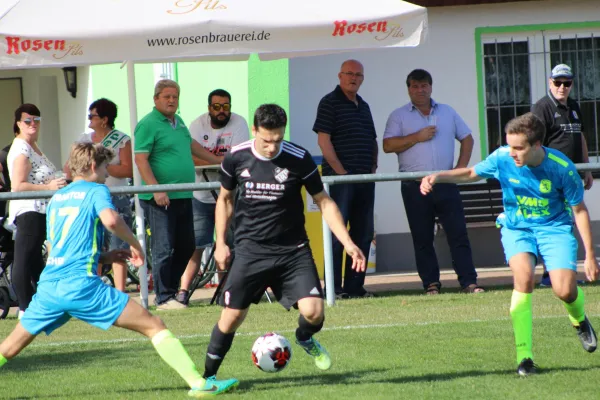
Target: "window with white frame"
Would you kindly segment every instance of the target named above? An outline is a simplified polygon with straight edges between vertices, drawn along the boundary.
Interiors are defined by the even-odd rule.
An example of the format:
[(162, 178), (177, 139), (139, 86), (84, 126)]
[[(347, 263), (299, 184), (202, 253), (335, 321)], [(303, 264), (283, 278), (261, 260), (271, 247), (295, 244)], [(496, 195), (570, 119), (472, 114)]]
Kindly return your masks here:
[(483, 58), (488, 149), (490, 153), (505, 142), (504, 126), (512, 118), (530, 111), (532, 105), (547, 94), (550, 71), (557, 64), (564, 63), (571, 66), (575, 75), (574, 86), (569, 96), (579, 102), (591, 162), (597, 162), (600, 157), (600, 31), (578, 32), (561, 32), (540, 31), (521, 35), (483, 36)]

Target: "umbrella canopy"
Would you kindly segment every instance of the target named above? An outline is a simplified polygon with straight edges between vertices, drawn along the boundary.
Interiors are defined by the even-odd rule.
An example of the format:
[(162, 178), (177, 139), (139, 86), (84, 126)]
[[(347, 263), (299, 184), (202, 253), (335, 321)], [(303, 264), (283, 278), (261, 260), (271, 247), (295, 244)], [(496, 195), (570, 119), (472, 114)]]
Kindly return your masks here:
[[(13, 69), (103, 64), (127, 61), (129, 103), (131, 132), (134, 132), (137, 121), (134, 63), (145, 62), (167, 62), (201, 60), (242, 60), (256, 52), (263, 60), (334, 53), (344, 51), (385, 47), (407, 47), (419, 45), (427, 33), (427, 9), (399, 0), (324, 0), (320, 1), (274, 0), (0, 0), (0, 69)], [(137, 237), (144, 246), (145, 233), (142, 209), (136, 196)], [(140, 268), (141, 295), (142, 305), (148, 306), (146, 268)], [(333, 273), (330, 251), (326, 261), (326, 286), (333, 286)], [(134, 182), (140, 183), (139, 171), (134, 167)], [(335, 295), (332, 291), (328, 296), (328, 303), (333, 304)], [(326, 240), (331, 237), (328, 231), (323, 235)]]
[(256, 0), (105, 0), (3, 0), (0, 6), (0, 69), (74, 65), (105, 64), (127, 60), (134, 62), (181, 61), (208, 58), (217, 60), (244, 59), (250, 54), (257, 53), (264, 60), (369, 48), (416, 46), (423, 40), (427, 30), (427, 9), (398, 0), (342, 0), (308, 1)]

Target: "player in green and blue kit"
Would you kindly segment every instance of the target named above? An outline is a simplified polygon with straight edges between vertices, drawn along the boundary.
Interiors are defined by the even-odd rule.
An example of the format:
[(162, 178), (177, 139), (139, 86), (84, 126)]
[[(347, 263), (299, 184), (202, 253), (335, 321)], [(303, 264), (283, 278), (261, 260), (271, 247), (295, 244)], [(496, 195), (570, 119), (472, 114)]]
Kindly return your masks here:
[(474, 167), (446, 171), (428, 176), (422, 180), (421, 191), (424, 195), (429, 193), (435, 183), (449, 182), (456, 183), (467, 183), (493, 177), (500, 181), (503, 193), (504, 213), (498, 217), (497, 223), (501, 226), (502, 242), (507, 260), (514, 276), (514, 287), (510, 310), (516, 340), (518, 375), (525, 376), (536, 372), (537, 366), (533, 363), (532, 346), (532, 313), (531, 296), (534, 286), (534, 269), (538, 261), (543, 261), (550, 274), (554, 293), (563, 301), (571, 322), (576, 329), (584, 349), (590, 353), (596, 350), (597, 344), (596, 334), (584, 312), (584, 292), (576, 285), (577, 255), (577, 242), (573, 234), (573, 218), (578, 227), (586, 252), (584, 267), (588, 281), (596, 281), (599, 271), (593, 245), (589, 214), (583, 199), (584, 188), (573, 163), (559, 151), (542, 146), (545, 130), (543, 123), (531, 112), (510, 121), (505, 128), (508, 145), (500, 148)]
[[(97, 144), (81, 143), (74, 145), (68, 163), (74, 182), (54, 194), (47, 208), (47, 238), (51, 244), (47, 264), (40, 277), (36, 294), (14, 330), (0, 345), (0, 367), (31, 343), (40, 332), (49, 334), (73, 317), (105, 330), (113, 325), (138, 332), (150, 338), (160, 357), (182, 377), (191, 388), (189, 395), (195, 397), (219, 394), (237, 386), (238, 382), (233, 379), (221, 381), (204, 379), (180, 342), (166, 327), (159, 317), (154, 316), (122, 292), (103, 283), (97, 273), (98, 263), (110, 263), (128, 258), (138, 267), (144, 263), (144, 254), (139, 242), (113, 207), (108, 188), (103, 184), (107, 175), (106, 167), (113, 158), (113, 152)], [(130, 245), (132, 250), (116, 250), (106, 253), (100, 253), (105, 228)]]

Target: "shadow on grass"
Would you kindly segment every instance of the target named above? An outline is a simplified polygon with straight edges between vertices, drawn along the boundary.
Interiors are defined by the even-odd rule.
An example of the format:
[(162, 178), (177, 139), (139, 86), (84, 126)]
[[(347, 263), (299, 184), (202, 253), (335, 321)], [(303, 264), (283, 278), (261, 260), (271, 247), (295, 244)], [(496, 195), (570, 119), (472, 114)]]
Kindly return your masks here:
[[(140, 348), (128, 348), (124, 346), (118, 348), (88, 349), (76, 349), (65, 347), (60, 352), (52, 351), (45, 353), (37, 352), (33, 354), (29, 353), (26, 349), (19, 355), (14, 358), (6, 365), (2, 368), (15, 372), (23, 372), (32, 371), (49, 370), (67, 367), (76, 368), (79, 366), (83, 367), (87, 367), (91, 362), (98, 361), (104, 362), (113, 360), (117, 363), (122, 363), (130, 357), (126, 353), (136, 353), (131, 356), (139, 356)], [(154, 350), (149, 342), (148, 352), (154, 354)]]
[[(170, 387), (146, 387), (138, 389), (116, 390), (113, 392), (116, 396), (114, 397), (122, 397), (117, 394), (138, 393), (172, 392), (181, 392), (182, 397), (190, 390), (186, 387), (182, 386), (174, 386)], [(70, 398), (77, 398), (77, 399), (88, 396), (98, 396), (98, 391), (82, 391), (75, 394), (66, 394), (62, 393), (58, 394), (44, 394), (42, 398), (59, 398), (63, 399)], [(9, 400), (27, 400), (40, 399), (40, 396), (20, 396), (16, 397), (5, 397)], [(106, 393), (106, 398), (110, 400), (110, 393)]]
[[(356, 385), (368, 383), (388, 383), (403, 384), (450, 381), (463, 378), (471, 378), (491, 376), (502, 376), (519, 378), (516, 372), (516, 368), (490, 371), (480, 370), (475, 370), (451, 372), (435, 374), (428, 374), (416, 376), (403, 376), (388, 378), (379, 378), (371, 375), (389, 372), (385, 369), (380, 369), (356, 371), (344, 373), (327, 373), (307, 375), (292, 377), (269, 377), (245, 380), (241, 382), (238, 390), (267, 391), (278, 385), (288, 386), (325, 385)], [(569, 366), (549, 368), (544, 368), (539, 370), (540, 375), (556, 372), (580, 372), (600, 369), (600, 365), (596, 366), (580, 367), (569, 367)]]
[[(517, 376), (515, 369), (510, 369), (489, 371), (479, 370), (473, 370), (421, 375), (417, 376), (404, 376), (388, 378), (379, 378), (373, 374), (384, 374), (389, 371), (385, 369), (375, 369), (355, 371), (340, 373), (320, 373), (290, 377), (291, 376), (270, 376), (263, 378), (250, 379), (241, 381), (237, 391), (247, 391), (258, 392), (272, 390), (278, 386), (289, 387), (296, 387), (322, 385), (354, 385), (379, 383), (409, 384), (414, 383), (450, 381), (465, 378), (496, 376), (514, 377), (516, 379), (524, 379)], [(117, 395), (124, 395), (131, 393), (180, 392), (185, 394), (188, 390), (180, 385), (175, 386), (147, 387), (120, 390), (116, 387), (113, 393)], [(581, 372), (600, 369), (600, 365), (585, 367), (571, 367), (567, 366), (541, 369), (539, 375), (555, 372)], [(98, 391), (80, 392), (70, 395), (63, 393), (51, 394), (45, 393), (43, 398), (80, 398), (89, 395), (97, 395)], [(17, 397), (7, 397), (7, 399), (21, 399), (26, 400), (39, 398), (39, 396), (19, 396)]]

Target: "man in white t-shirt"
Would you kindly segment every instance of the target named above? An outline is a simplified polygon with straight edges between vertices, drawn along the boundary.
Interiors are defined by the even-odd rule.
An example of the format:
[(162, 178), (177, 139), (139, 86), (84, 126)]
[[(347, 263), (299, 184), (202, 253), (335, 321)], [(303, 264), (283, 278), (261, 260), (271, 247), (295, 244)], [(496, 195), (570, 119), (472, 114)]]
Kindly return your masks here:
[[(223, 89), (218, 89), (211, 92), (208, 97), (208, 112), (200, 116), (189, 125), (189, 130), (192, 138), (199, 142), (203, 147), (222, 159), (230, 148), (245, 141), (249, 140), (249, 128), (245, 119), (241, 116), (231, 112), (231, 95)], [(193, 206), (196, 249), (186, 268), (181, 280), (180, 289), (176, 299), (186, 305), (189, 300), (189, 288), (198, 271), (204, 249), (213, 243), (216, 199), (212, 191), (194, 191)], [(205, 182), (204, 173), (210, 182), (218, 181), (218, 171), (196, 171), (196, 183)], [(195, 165), (206, 165), (206, 162), (194, 157)]]

